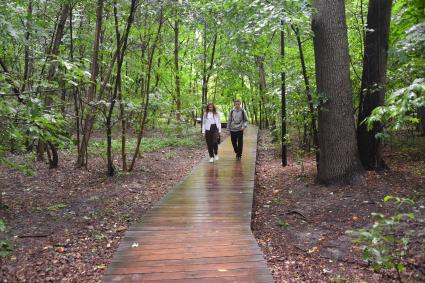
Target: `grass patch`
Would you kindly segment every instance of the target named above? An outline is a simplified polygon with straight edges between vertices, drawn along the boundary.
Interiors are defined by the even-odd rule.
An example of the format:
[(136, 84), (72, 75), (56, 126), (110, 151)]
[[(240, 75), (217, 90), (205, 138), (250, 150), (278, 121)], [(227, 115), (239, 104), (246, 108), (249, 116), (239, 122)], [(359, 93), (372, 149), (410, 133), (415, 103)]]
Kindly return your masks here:
[[(182, 137), (170, 135), (163, 137), (148, 137), (142, 138), (140, 148), (140, 153), (145, 153), (158, 151), (164, 148), (171, 147), (196, 147), (201, 145), (205, 142), (199, 137), (200, 131), (196, 127), (196, 131), (188, 131), (187, 135), (182, 136)], [(90, 155), (95, 155), (106, 156), (106, 140), (95, 140), (91, 142), (88, 150)], [(137, 139), (133, 138), (126, 141), (126, 149), (128, 154), (131, 154), (135, 151), (137, 143)], [(112, 142), (112, 149), (113, 153), (119, 154), (121, 151), (121, 139), (113, 139)]]
[(47, 207), (47, 210), (50, 211), (57, 211), (59, 210), (67, 207), (67, 205), (63, 203), (56, 203), (58, 204), (53, 204)]
[(289, 223), (288, 223), (283, 219), (279, 219), (276, 224), (281, 228), (285, 229), (289, 227)]

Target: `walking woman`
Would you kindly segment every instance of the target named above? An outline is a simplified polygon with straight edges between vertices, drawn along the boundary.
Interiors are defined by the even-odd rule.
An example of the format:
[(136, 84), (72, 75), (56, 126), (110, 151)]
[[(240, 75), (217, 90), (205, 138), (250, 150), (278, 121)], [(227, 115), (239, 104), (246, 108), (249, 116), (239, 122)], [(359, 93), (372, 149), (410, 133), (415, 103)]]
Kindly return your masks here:
[(215, 105), (212, 103), (208, 103), (205, 110), (204, 117), (203, 115), (202, 133), (205, 137), (207, 145), (210, 158), (209, 161), (211, 163), (219, 159), (218, 154), (218, 142), (219, 136), (221, 132), (221, 128), (220, 115), (217, 113)]

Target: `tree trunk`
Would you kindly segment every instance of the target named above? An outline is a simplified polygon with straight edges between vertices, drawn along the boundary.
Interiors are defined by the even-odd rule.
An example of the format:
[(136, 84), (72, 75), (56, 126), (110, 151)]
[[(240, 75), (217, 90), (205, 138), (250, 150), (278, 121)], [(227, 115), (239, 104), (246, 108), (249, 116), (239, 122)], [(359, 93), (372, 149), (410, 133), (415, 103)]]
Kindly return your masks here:
[[(206, 66), (207, 64), (207, 46), (206, 42), (207, 38), (207, 27), (205, 23), (204, 30), (204, 37), (203, 41), (204, 49), (203, 60), (203, 64), (202, 95), (202, 100), (201, 113), (205, 111), (202, 109), (206, 106), (208, 99), (208, 85), (214, 63), (215, 51), (217, 40), (218, 35), (215, 33), (213, 41), (211, 58), (209, 68), (208, 66), (208, 70)], [(201, 114), (202, 115), (201, 122), (201, 126), (203, 122), (203, 115)]]
[(112, 148), (112, 116), (119, 89), (120, 91), (122, 65), (124, 60), (125, 54), (127, 48), (128, 36), (133, 22), (134, 16), (135, 11), (137, 6), (137, 0), (132, 0), (130, 9), (130, 13), (127, 20), (126, 30), (123, 36), (122, 49), (121, 46), (121, 38), (119, 28), (117, 13), (117, 6), (115, 1), (114, 9), (115, 27), (116, 32), (117, 54), (117, 67), (115, 84), (114, 88), (113, 93), (110, 99), (110, 105), (106, 119), (107, 145), (107, 172), (108, 176), (114, 176), (115, 170), (113, 163)]
[(298, 46), (303, 76), (306, 90), (307, 99), (311, 117), (311, 126), (313, 134), (313, 145), (315, 150), (316, 158), (316, 165), (318, 166), (320, 156), (319, 155), (319, 151), (318, 136), (316, 122), (316, 114), (314, 108), (309, 79), (307, 74), (305, 61), (302, 46), (300, 35), (298, 27), (291, 25), (291, 26), (294, 31), (295, 32)]
[(207, 73), (207, 62), (207, 25), (205, 21), (204, 26), (203, 45), (203, 65), (202, 84), (202, 92), (201, 107), (200, 111), (201, 115), (201, 126), (202, 128), (203, 121), (203, 117), (202, 113), (204, 112), (204, 107), (206, 106), (207, 102), (207, 85), (206, 81)]
[(392, 0), (370, 0), (369, 4), (367, 22), (367, 28), (364, 53), (362, 81), (359, 105), (357, 136), (360, 158), (365, 169), (370, 170), (378, 170), (386, 167), (382, 156), (382, 143), (381, 139), (376, 137), (377, 134), (381, 133), (383, 128), (381, 123), (375, 121), (371, 130), (367, 130), (367, 123), (363, 121), (368, 118), (374, 109), (384, 104), (386, 76), (387, 62), (388, 42), (391, 16)]
[[(281, 139), (282, 161), (282, 165), (285, 166), (287, 165), (287, 150), (286, 137), (287, 133), (286, 120), (286, 91), (285, 76), (285, 72), (282, 68), (281, 77), (281, 123), (282, 127), (281, 132)], [(281, 51), (281, 59), (284, 60), (285, 54), (285, 43), (284, 26), (284, 22), (285, 21), (281, 20), (281, 34), (280, 40), (281, 48), (280, 53)]]
[(266, 108), (266, 99), (265, 95), (267, 86), (266, 83), (266, 77), (264, 65), (264, 58), (262, 57), (257, 57), (256, 59), (258, 68), (259, 80), (259, 90), (261, 103), (260, 110), (260, 129), (265, 128), (267, 128), (268, 122), (268, 118)]
[[(72, 87), (72, 93), (74, 105), (75, 120), (77, 144), (77, 155), (79, 155), (80, 133), (80, 111), (79, 102), (78, 89), (74, 87), (73, 89)], [(73, 11), (72, 6), (69, 12), (69, 19), (70, 41), (70, 58), (71, 62), (74, 62), (74, 53), (73, 22)]]
[(347, 31), (344, 0), (329, 1), (325, 0), (315, 0), (314, 4), (316, 11), (312, 23), (314, 34), (314, 45), (317, 82), (317, 89), (322, 102), (318, 117), (320, 153), (318, 172), (318, 180), (324, 184), (341, 183), (347, 183), (356, 179), (362, 172), (362, 168), (359, 158), (355, 133), (354, 110), (352, 99), (352, 91), (350, 77)]
[[(63, 38), (64, 34), (65, 26), (67, 18), (68, 18), (71, 7), (69, 3), (65, 3), (61, 8), (61, 10), (58, 23), (56, 27), (55, 34), (52, 47), (47, 57), (47, 60), (50, 64), (48, 72), (47, 79), (49, 82), (53, 80), (55, 76), (58, 64), (55, 60), (59, 53), (59, 48)], [(49, 141), (48, 146), (50, 147), (52, 156), (49, 161), (50, 168), (54, 168), (58, 167), (58, 160), (59, 162), (58, 153), (56, 147), (56, 145)], [(52, 101), (51, 97), (49, 97), (49, 93), (47, 93), (46, 100), (46, 105), (47, 109), (51, 107)]]
[(27, 85), (29, 85), (28, 80), (30, 76), (30, 68), (32, 60), (30, 60), (30, 42), (29, 42), (31, 34), (32, 22), (32, 18), (33, 10), (32, 1), (29, 1), (26, 18), (26, 33), (25, 37), (26, 43), (25, 42), (24, 61), (24, 71), (22, 89), (21, 87), (21, 92), (25, 91)]
[(417, 111), (419, 119), (419, 130), (422, 136), (425, 136), (425, 107), (419, 107)]
[[(89, 87), (87, 98), (89, 102), (93, 101), (96, 93), (96, 89), (98, 72), (98, 61), (100, 45), (100, 39), (102, 27), (103, 10), (104, 4), (104, 0), (98, 0), (96, 11), (96, 21), (95, 38), (93, 44), (93, 51), (91, 63), (91, 83)], [(87, 167), (87, 157), (88, 153), (87, 151), (89, 139), (91, 132), (92, 126), (94, 122), (94, 116), (89, 114), (84, 124), (81, 143), (79, 146), (80, 148), (77, 160), (77, 167)]]
[[(176, 118), (178, 123), (180, 123), (181, 119), (181, 107), (180, 86), (180, 79), (179, 58), (179, 19), (176, 18), (174, 28), (174, 55), (175, 71), (175, 75), (176, 97)], [(178, 17), (178, 15), (175, 16)]]
[(158, 30), (157, 31), (156, 37), (153, 43), (149, 58), (148, 65), (147, 79), (145, 91), (146, 91), (146, 97), (144, 105), (143, 113), (139, 121), (140, 129), (138, 133), (135, 152), (134, 152), (131, 164), (128, 171), (132, 171), (134, 168), (136, 160), (139, 154), (141, 141), (143, 134), (147, 116), (149, 102), (150, 90), (150, 84), (152, 69), (152, 63), (155, 52), (160, 36), (163, 23), (163, 7), (161, 7)]

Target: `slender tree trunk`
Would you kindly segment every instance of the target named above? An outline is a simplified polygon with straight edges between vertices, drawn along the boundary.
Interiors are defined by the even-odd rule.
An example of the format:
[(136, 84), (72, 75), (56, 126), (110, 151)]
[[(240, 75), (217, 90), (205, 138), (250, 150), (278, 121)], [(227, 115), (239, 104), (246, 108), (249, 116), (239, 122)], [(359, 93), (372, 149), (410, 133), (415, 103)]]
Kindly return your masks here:
[[(79, 104), (78, 89), (74, 87), (72, 90), (72, 92), (74, 103), (75, 125), (76, 134), (77, 142), (77, 155), (79, 155), (80, 133), (80, 109)], [(70, 41), (70, 58), (71, 62), (74, 62), (74, 50), (73, 19), (73, 11), (72, 6), (69, 12), (69, 19)]]
[(150, 84), (152, 69), (152, 63), (157, 45), (159, 40), (163, 23), (163, 7), (161, 7), (158, 30), (157, 31), (156, 37), (153, 43), (149, 57), (147, 79), (145, 91), (146, 91), (146, 97), (144, 105), (143, 113), (139, 122), (140, 126), (140, 129), (138, 133), (135, 152), (134, 152), (131, 164), (128, 171), (133, 171), (136, 160), (139, 154), (141, 141), (143, 134), (147, 116), (149, 102), (150, 90)]
[(425, 107), (419, 107), (417, 111), (419, 119), (419, 130), (422, 136), (425, 136)]
[[(286, 120), (286, 95), (285, 72), (282, 68), (281, 75), (281, 123), (282, 127), (281, 132), (281, 141), (282, 161), (282, 165), (285, 166), (287, 165), (287, 148), (286, 137), (287, 133)], [(280, 42), (281, 46), (280, 51), (281, 59), (284, 60), (285, 56), (285, 41), (284, 26), (284, 22), (285, 21), (281, 20), (281, 25)]]
[[(53, 44), (47, 57), (47, 60), (50, 64), (48, 72), (47, 79), (49, 82), (53, 81), (56, 73), (58, 63), (55, 60), (59, 53), (59, 48), (61, 44), (63, 39), (66, 21), (69, 15), (71, 7), (69, 3), (66, 3), (62, 5), (60, 13), (59, 20), (56, 26), (55, 34)], [(54, 168), (58, 167), (59, 160), (56, 145), (50, 142), (46, 145), (51, 149), (51, 156), (48, 155), (49, 162), (50, 168)], [(48, 110), (51, 106), (52, 100), (49, 93), (47, 93), (45, 103)], [(39, 142), (44, 143), (44, 142), (41, 138)]]
[(260, 114), (260, 128), (267, 128), (268, 122), (268, 118), (266, 108), (266, 87), (267, 89), (266, 81), (266, 77), (264, 65), (264, 58), (262, 57), (257, 57), (256, 59), (258, 68), (259, 80), (259, 90), (261, 103), (260, 112), (263, 112), (261, 113)]
[[(91, 63), (91, 83), (88, 90), (87, 99), (90, 102), (94, 100), (96, 93), (98, 70), (98, 63), (100, 44), (100, 39), (102, 27), (104, 0), (98, 0), (96, 12), (96, 21), (95, 38), (93, 44), (93, 51)], [(80, 148), (77, 160), (77, 167), (87, 167), (87, 157), (88, 153), (87, 151), (89, 139), (91, 134), (91, 130), (94, 122), (94, 116), (89, 113), (84, 123), (81, 143), (79, 146)]]
[(347, 30), (345, 14), (345, 5), (343, 0), (330, 1), (326, 0), (315, 0), (314, 5), (316, 12), (313, 18), (312, 26), (314, 33), (314, 44), (317, 84), (317, 88), (321, 101), (321, 107), (319, 113), (319, 132), (320, 156), (318, 170), (318, 180), (326, 184), (351, 182), (362, 173), (362, 167), (359, 158), (355, 133), (354, 110), (350, 77)]
[[(200, 112), (202, 114), (207, 103), (207, 53), (207, 25), (205, 21), (204, 26), (203, 45), (203, 65), (202, 84), (202, 99)], [(201, 114), (201, 127), (203, 123), (203, 115)]]
[(362, 80), (359, 106), (357, 138), (361, 162), (366, 170), (378, 170), (386, 167), (382, 155), (382, 143), (381, 139), (376, 137), (377, 134), (382, 133), (383, 128), (381, 122), (374, 122), (372, 129), (368, 131), (367, 124), (363, 121), (368, 118), (374, 109), (384, 104), (386, 76), (388, 44), (391, 16), (392, 0), (370, 0), (369, 4), (367, 22), (367, 29), (365, 43)]
[(178, 123), (180, 123), (181, 119), (181, 107), (180, 86), (180, 78), (179, 57), (179, 22), (178, 15), (176, 15), (176, 18), (174, 26), (174, 54), (175, 74), (176, 100), (176, 118)]
[[(206, 41), (207, 41), (207, 27), (205, 23), (204, 32), (204, 49), (203, 64), (202, 95), (202, 100), (201, 113), (203, 113), (203, 109), (206, 105), (208, 100), (208, 85), (211, 74), (214, 64), (215, 52), (218, 34), (216, 33), (215, 33), (212, 45), (212, 49), (209, 67), (208, 66), (208, 70), (206, 66), (207, 64), (207, 55), (208, 53)], [(201, 120), (201, 126), (203, 121), (203, 114)]]
[(314, 109), (313, 99), (311, 93), (311, 89), (309, 79), (307, 73), (305, 61), (303, 51), (300, 35), (298, 27), (291, 25), (291, 26), (295, 33), (297, 41), (301, 64), (304, 81), (306, 90), (306, 94), (308, 102), (309, 109), (310, 111), (311, 125), (313, 137), (313, 144), (316, 155), (316, 165), (318, 166), (320, 157), (319, 153), (318, 134), (317, 130), (316, 113)]
[(130, 13), (128, 17), (127, 22), (126, 29), (123, 36), (122, 49), (121, 46), (121, 38), (119, 28), (117, 13), (117, 6), (115, 1), (114, 10), (114, 14), (116, 35), (117, 51), (118, 56), (116, 76), (115, 84), (111, 99), (110, 100), (110, 105), (106, 119), (107, 145), (107, 172), (108, 176), (114, 176), (115, 170), (113, 163), (112, 148), (112, 117), (114, 108), (118, 94), (119, 89), (120, 91), (122, 66), (124, 60), (125, 54), (127, 48), (128, 36), (133, 22), (134, 16), (135, 11), (137, 6), (137, 0), (132, 0), (130, 9)]
[(25, 91), (27, 85), (29, 85), (28, 80), (30, 76), (30, 68), (31, 64), (30, 55), (30, 40), (32, 25), (32, 18), (33, 10), (32, 1), (29, 1), (27, 10), (26, 21), (25, 47), (24, 56), (24, 67), (23, 82), (21, 90), (21, 93)]

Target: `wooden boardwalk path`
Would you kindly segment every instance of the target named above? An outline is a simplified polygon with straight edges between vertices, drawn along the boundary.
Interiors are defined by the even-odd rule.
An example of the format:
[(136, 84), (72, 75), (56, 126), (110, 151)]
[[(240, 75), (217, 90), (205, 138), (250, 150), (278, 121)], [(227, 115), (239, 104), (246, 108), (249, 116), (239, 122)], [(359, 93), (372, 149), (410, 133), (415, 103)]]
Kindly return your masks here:
[(232, 282), (251, 283), (265, 283), (274, 282), (259, 247), (250, 230), (255, 171), (257, 132), (256, 128), (250, 127), (245, 131), (243, 157), (241, 161), (237, 161), (229, 138), (225, 140), (219, 149), (220, 160), (211, 165), (206, 158), (192, 170), (193, 171), (171, 190), (161, 201), (142, 218), (141, 222), (133, 225), (126, 233), (107, 270), (102, 282), (149, 282), (162, 283), (167, 282), (178, 283), (182, 282), (221, 283)]

